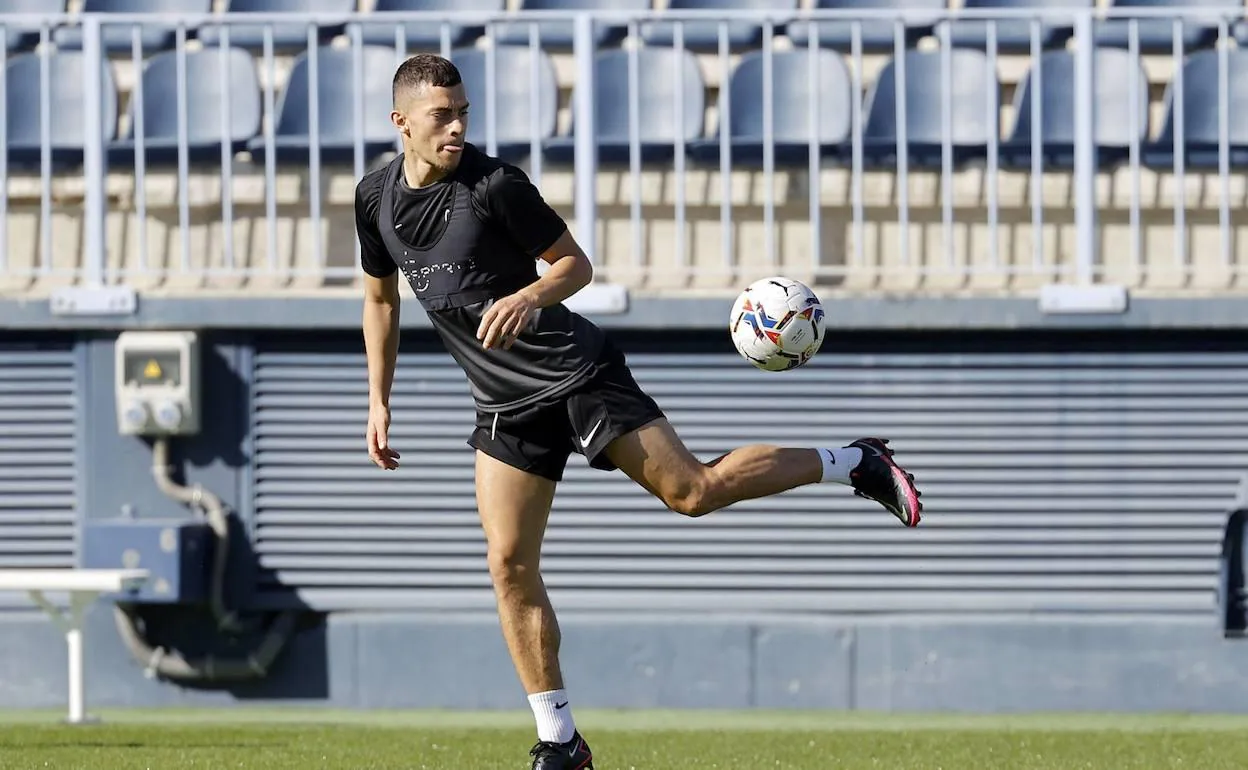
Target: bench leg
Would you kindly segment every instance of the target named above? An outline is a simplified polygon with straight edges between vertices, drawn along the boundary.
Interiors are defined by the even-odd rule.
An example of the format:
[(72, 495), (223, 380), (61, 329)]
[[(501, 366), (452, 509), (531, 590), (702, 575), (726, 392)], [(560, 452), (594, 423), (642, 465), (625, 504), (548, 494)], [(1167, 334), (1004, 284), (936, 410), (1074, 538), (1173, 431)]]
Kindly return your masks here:
[(80, 723), (85, 721), (85, 687), (83, 641), (83, 635), (80, 618), (74, 618), (66, 632), (66, 636), (68, 655), (68, 722), (73, 723)]
[(66, 638), (68, 659), (68, 707), (67, 722), (71, 724), (82, 724), (93, 721), (86, 715), (85, 694), (85, 659), (83, 626), (85, 612), (97, 596), (97, 592), (70, 592), (70, 603), (68, 614), (48, 601), (41, 591), (31, 591), (31, 597), (51, 618), (64, 633)]

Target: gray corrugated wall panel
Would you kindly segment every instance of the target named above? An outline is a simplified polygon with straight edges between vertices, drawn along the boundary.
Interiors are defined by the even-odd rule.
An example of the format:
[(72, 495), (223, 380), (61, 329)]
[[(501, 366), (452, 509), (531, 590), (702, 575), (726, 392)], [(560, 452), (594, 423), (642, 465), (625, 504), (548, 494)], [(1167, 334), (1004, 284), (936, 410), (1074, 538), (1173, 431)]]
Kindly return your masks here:
[(77, 445), (76, 408), (79, 393), (75, 354), (71, 345), (62, 341), (14, 342), (0, 340), (0, 568), (54, 568), (73, 567), (76, 556), (76, 517)]
[[(1222, 526), (1239, 478), (1248, 467), (1248, 356), (1239, 352), (904, 352), (824, 352), (806, 368), (778, 375), (755, 371), (730, 352), (630, 353), (635, 377), (659, 400), (692, 450), (706, 460), (747, 442), (839, 446), (862, 435), (886, 435), (921, 484), (927, 509), (923, 526), (910, 532), (877, 507), (832, 484), (806, 487), (769, 500), (748, 501), (700, 520), (682, 520), (623, 476), (589, 470), (580, 456), (573, 456), (552, 515), (542, 566), (556, 604), (564, 607), (787, 611), (1044, 612), (1211, 613), (1214, 609)], [(493, 606), (472, 485), (471, 401), (463, 376), (441, 350), (403, 351), (396, 379), (391, 443), (403, 454), (403, 470), (389, 475), (376, 470), (365, 455), (366, 379), (363, 353), (274, 347), (257, 350), (253, 398), (257, 553), (270, 575), (266, 591), (295, 588), (304, 600), (318, 606)]]

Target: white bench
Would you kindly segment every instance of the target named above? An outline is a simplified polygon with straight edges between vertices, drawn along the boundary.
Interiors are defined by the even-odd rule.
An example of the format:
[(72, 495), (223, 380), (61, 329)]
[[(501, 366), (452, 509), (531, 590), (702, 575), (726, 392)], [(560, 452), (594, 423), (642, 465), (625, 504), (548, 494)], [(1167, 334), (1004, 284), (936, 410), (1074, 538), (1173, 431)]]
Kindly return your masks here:
[[(148, 578), (148, 571), (137, 569), (44, 569), (20, 570), (2, 569), (0, 573), (0, 591), (25, 591), (51, 618), (65, 632), (68, 650), (68, 681), (69, 689), (68, 722), (75, 724), (86, 722), (84, 674), (83, 619), (86, 608), (102, 594), (122, 592), (136, 588)], [(51, 603), (46, 597), (46, 593), (67, 593), (69, 597), (68, 613)]]

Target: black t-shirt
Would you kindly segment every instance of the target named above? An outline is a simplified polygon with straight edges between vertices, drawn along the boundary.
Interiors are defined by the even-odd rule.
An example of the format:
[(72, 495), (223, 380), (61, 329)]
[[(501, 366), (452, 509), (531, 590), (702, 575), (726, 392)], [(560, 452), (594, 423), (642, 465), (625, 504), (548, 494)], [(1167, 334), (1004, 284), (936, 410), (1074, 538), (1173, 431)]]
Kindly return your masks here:
[[(466, 373), (479, 410), (490, 412), (510, 411), (560, 394), (591, 375), (604, 341), (600, 328), (560, 304), (538, 309), (509, 349), (485, 350), (475, 336), (482, 316), (493, 302), (538, 280), (536, 261), (566, 230), (566, 223), (545, 201), (523, 171), (467, 144), (457, 169), (443, 181), (416, 190), (408, 186), (402, 173), (402, 156), (365, 176), (356, 187), (356, 226), (362, 249), (362, 270), (381, 279), (401, 269), (449, 351)], [(382, 205), (391, 198), (389, 213)]]

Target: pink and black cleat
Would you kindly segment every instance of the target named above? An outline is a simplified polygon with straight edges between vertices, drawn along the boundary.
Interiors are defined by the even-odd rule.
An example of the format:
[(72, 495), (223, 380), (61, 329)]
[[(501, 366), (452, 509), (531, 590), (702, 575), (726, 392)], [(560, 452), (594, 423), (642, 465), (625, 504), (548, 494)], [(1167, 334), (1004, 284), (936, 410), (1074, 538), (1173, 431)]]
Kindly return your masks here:
[(921, 494), (914, 485), (914, 476), (900, 467), (893, 459), (893, 450), (887, 446), (889, 440), (877, 438), (863, 438), (853, 442), (848, 446), (860, 448), (863, 453), (862, 459), (849, 475), (856, 495), (879, 502), (907, 527), (915, 527), (920, 523), (922, 504), (919, 499)]
[(534, 757), (532, 770), (593, 770), (592, 752), (578, 731), (569, 742), (562, 744), (547, 742), (538, 742), (529, 754)]

